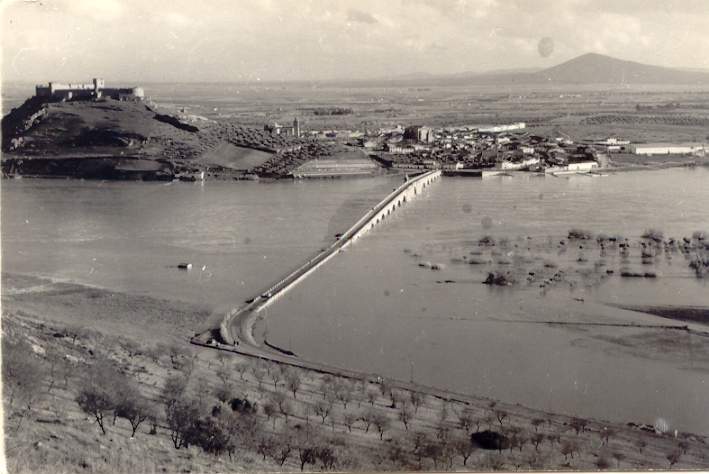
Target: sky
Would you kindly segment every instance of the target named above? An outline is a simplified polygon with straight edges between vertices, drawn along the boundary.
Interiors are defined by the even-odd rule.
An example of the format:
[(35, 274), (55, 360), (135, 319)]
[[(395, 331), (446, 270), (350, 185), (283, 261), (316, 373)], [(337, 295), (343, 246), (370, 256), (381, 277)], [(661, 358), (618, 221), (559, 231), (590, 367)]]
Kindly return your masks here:
[[(394, 77), (417, 73), (440, 74), (552, 66), (589, 51), (646, 63), (672, 67), (709, 68), (709, 0), (191, 0), (7, 0), (2, 2), (1, 25), (2, 80), (7, 81), (85, 81), (92, 77), (104, 77), (109, 82), (193, 82), (320, 80)], [(545, 48), (538, 48), (543, 37)]]

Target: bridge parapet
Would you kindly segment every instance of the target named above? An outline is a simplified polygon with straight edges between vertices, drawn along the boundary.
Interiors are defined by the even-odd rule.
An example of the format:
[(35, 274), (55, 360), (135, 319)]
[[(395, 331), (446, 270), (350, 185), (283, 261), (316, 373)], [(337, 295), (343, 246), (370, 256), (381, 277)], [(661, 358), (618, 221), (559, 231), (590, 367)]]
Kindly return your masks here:
[(369, 211), (352, 226), (335, 242), (315, 256), (291, 272), (268, 289), (255, 297), (244, 307), (230, 311), (225, 317), (220, 325), (219, 332), (222, 342), (233, 345), (240, 339), (233, 334), (233, 326), (238, 322), (240, 327), (241, 339), (252, 345), (258, 346), (252, 334), (252, 330), (255, 319), (255, 314), (268, 306), (338, 253), (382, 222), (397, 209), (417, 196), (428, 186), (441, 176), (441, 170), (433, 170), (408, 179), (400, 186), (396, 188), (379, 203)]

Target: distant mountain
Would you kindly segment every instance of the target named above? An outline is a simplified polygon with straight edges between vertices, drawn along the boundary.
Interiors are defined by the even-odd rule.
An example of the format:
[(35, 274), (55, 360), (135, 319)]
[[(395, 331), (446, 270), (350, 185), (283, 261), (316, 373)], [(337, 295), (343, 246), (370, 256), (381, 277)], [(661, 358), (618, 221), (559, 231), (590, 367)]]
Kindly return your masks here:
[(673, 68), (668, 68), (619, 59), (595, 53), (587, 53), (560, 64), (544, 69), (525, 68), (496, 70), (484, 72), (465, 72), (443, 75), (435, 75), (418, 72), (413, 74), (367, 81), (362, 82), (382, 83), (391, 86), (493, 84), (507, 85), (514, 84), (577, 84), (581, 85), (602, 84), (630, 85), (635, 84), (709, 84), (709, 71)]
[(593, 53), (588, 53), (565, 62), (533, 74), (529, 78), (533, 82), (588, 84), (600, 83), (609, 84), (674, 84), (709, 83), (709, 73), (668, 68), (619, 59), (604, 55)]

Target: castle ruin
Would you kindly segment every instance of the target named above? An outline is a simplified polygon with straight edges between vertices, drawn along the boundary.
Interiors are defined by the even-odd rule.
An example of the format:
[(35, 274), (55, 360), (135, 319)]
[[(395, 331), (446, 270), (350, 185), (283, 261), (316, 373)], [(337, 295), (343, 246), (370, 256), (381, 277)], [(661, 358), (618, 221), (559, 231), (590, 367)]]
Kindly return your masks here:
[(123, 88), (106, 88), (104, 79), (94, 78), (91, 83), (62, 83), (50, 82), (46, 85), (36, 85), (36, 96), (51, 98), (59, 100), (94, 100), (107, 97), (115, 100), (130, 101), (140, 101), (144, 99), (144, 92), (141, 87)]

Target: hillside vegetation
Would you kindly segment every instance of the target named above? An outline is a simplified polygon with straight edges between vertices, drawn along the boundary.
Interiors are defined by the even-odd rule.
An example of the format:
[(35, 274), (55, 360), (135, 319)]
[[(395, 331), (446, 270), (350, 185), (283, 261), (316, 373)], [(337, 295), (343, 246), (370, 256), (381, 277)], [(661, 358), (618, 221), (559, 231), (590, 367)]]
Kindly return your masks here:
[(176, 177), (192, 178), (202, 171), (213, 177), (238, 177), (252, 172), (258, 166), (261, 173), (279, 177), (313, 156), (327, 153), (326, 148), (300, 139), (271, 134), (262, 130), (192, 116), (180, 117), (159, 112), (154, 106), (147, 103), (111, 100), (54, 102), (32, 97), (2, 119), (3, 174), (8, 175), (53, 176), (111, 179), (172, 179)]
[[(353, 378), (187, 345), (184, 334), (206, 316), (187, 317), (181, 304), (26, 277), (6, 276), (2, 282), (9, 291), (3, 295), (3, 386), (6, 445), (9, 473), (111, 472), (116, 473), (171, 472), (291, 471), (539, 470), (544, 469), (696, 469), (706, 465), (709, 451), (704, 436), (673, 432), (667, 423), (615, 423), (547, 413), (479, 397), (449, 394), (431, 389), (406, 389), (398, 382), (365, 375)], [(84, 302), (78, 309), (69, 302), (79, 299)], [(90, 329), (85, 322), (94, 315)]]

